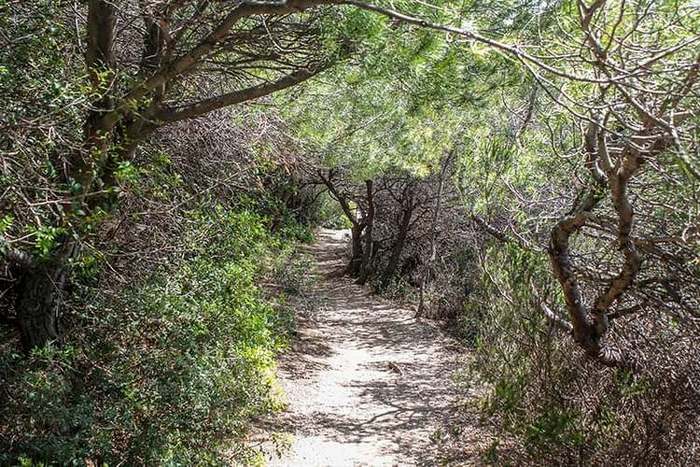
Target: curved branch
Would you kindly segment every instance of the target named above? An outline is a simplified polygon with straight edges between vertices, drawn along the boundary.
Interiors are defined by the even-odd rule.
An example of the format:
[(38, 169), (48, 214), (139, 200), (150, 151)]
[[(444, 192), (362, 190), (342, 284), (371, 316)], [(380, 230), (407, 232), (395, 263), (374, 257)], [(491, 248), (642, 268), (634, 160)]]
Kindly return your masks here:
[(172, 122), (199, 117), (208, 112), (259, 98), (296, 85), (314, 76), (324, 70), (327, 66), (321, 66), (311, 69), (303, 68), (281, 78), (275, 81), (265, 83), (250, 87), (207, 99), (201, 101), (178, 109), (164, 109), (155, 113), (154, 119), (164, 122)]

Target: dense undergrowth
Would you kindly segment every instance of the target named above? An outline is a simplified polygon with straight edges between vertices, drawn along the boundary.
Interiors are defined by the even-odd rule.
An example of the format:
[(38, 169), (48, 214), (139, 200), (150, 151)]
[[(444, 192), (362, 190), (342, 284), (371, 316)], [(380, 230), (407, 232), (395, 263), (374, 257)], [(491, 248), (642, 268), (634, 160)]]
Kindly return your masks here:
[[(548, 264), (540, 257), (521, 253), (517, 248), (495, 244), (487, 248), (482, 264), (476, 265), (482, 273), (459, 315), (459, 330), (475, 355), (467, 371), (468, 386), (483, 385), (483, 396), (476, 403), (480, 412), (497, 433), (498, 439), (483, 454), (482, 460), (491, 465), (524, 463), (528, 465), (635, 465), (686, 465), (691, 459), (697, 459), (698, 395), (689, 382), (699, 369), (691, 351), (686, 350), (681, 330), (660, 332), (655, 338), (637, 349), (641, 355), (646, 354), (649, 370), (636, 374), (620, 369), (603, 368), (584, 358), (580, 349), (540, 314), (533, 313), (531, 281), (540, 279)], [(673, 354), (672, 365), (684, 364), (670, 372), (663, 356)]]
[(181, 235), (182, 257), (141, 282), (110, 296), (85, 286), (74, 304), (78, 310), (64, 346), (36, 350), (29, 358), (14, 352), (3, 352), (0, 367), (4, 383), (1, 430), (8, 450), (0, 455), (0, 463), (7, 464), (23, 457), (36, 463), (81, 464), (88, 461), (111, 464), (169, 465), (218, 464), (229, 455), (241, 460), (246, 454), (236, 442), (245, 431), (250, 418), (279, 407), (274, 395), (274, 356), (284, 346), (293, 322), (290, 309), (272, 303), (256, 283), (276, 265), (272, 257), (292, 248), (302, 230), (289, 226), (272, 235), (266, 218), (252, 212), (221, 209), (188, 213), (188, 229)]

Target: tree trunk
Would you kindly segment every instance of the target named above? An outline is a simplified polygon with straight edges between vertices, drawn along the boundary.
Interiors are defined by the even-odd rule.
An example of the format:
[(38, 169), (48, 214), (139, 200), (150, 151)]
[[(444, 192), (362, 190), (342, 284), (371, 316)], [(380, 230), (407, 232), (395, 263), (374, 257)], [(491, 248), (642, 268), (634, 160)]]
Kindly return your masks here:
[(65, 242), (50, 261), (36, 262), (26, 266), (21, 270), (16, 288), (17, 292), (15, 306), (17, 317), (17, 322), (21, 335), (22, 345), (26, 353), (37, 347), (43, 347), (52, 342), (60, 342), (59, 315), (62, 300), (68, 280), (70, 260), (77, 255), (78, 247), (76, 242), (71, 240)]
[(372, 273), (373, 243), (373, 224), (375, 212), (373, 194), (373, 180), (366, 180), (367, 200), (368, 206), (366, 218), (363, 223), (366, 225), (365, 231), (363, 253), (360, 270), (360, 275), (357, 282), (359, 284), (364, 284), (369, 278)]
[(404, 209), (399, 228), (397, 238), (392, 248), (392, 252), (386, 269), (384, 275), (383, 285), (386, 286), (394, 276), (398, 267), (405, 244), (413, 212), (413, 207), (411, 203)]
[(372, 273), (372, 266), (373, 250), (374, 244), (372, 238), (372, 226), (370, 222), (366, 228), (364, 238), (362, 255), (360, 263), (359, 274), (357, 281), (358, 284), (365, 284)]
[(39, 267), (27, 271), (21, 278), (17, 286), (16, 308), (18, 316), (17, 320), (24, 350), (28, 352), (37, 347), (42, 347), (51, 342), (59, 340), (58, 319), (58, 313), (61, 291), (58, 286), (60, 282), (65, 283), (63, 270), (58, 269)]
[(351, 232), (352, 246), (351, 259), (345, 270), (345, 274), (355, 278), (360, 274), (363, 257), (362, 235), (367, 223), (363, 220), (361, 221), (350, 206), (349, 199), (340, 193), (333, 182), (334, 172), (329, 169), (327, 178), (319, 169), (318, 175), (322, 182), (325, 184), (333, 198), (338, 202), (345, 216), (352, 223)]
[(363, 255), (362, 238), (362, 234), (365, 226), (361, 224), (353, 224), (351, 230), (352, 248), (351, 259), (346, 270), (348, 275), (355, 277), (359, 275), (361, 267)]

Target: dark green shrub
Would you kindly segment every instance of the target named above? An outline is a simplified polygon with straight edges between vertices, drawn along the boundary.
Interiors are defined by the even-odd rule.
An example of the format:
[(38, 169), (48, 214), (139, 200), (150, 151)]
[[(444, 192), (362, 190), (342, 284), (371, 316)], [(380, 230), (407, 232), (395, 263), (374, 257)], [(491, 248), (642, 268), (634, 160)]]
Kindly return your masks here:
[(137, 465), (210, 465), (226, 463), (226, 458), (250, 455), (237, 442), (245, 432), (250, 418), (279, 406), (273, 395), (275, 353), (284, 346), (289, 319), (285, 310), (268, 303), (256, 282), (265, 269), (272, 251), (285, 246), (287, 239), (267, 233), (266, 219), (247, 211), (236, 213), (218, 209), (211, 213), (191, 212), (188, 232), (184, 235), (182, 259), (144, 281), (109, 295), (86, 289), (82, 293), (65, 346), (58, 349), (46, 349), (27, 358), (12, 352), (2, 352), (0, 367), (5, 389), (0, 406), (0, 434), (3, 446), (0, 463), (14, 463), (20, 457), (38, 462), (83, 465), (88, 462)]

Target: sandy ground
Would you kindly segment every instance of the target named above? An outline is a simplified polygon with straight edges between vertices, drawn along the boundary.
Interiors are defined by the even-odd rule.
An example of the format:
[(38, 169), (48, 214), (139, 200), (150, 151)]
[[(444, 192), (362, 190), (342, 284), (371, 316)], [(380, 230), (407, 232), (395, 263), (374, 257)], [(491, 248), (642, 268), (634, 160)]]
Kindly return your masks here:
[[(261, 443), (270, 466), (334, 466), (479, 465), (477, 450), (488, 444), (488, 437), (477, 425), (475, 420), (465, 422), (464, 410), (457, 409), (470, 396), (453, 384), (453, 374), (468, 355), (434, 325), (416, 321), (412, 310), (404, 309), (370, 294), (369, 290), (336, 273), (343, 266), (344, 231), (320, 230), (316, 244), (308, 250), (315, 257), (317, 278), (312, 294), (320, 305), (311, 318), (300, 318), (298, 335), (290, 351), (282, 357), (278, 373), (288, 401), (288, 410), (260, 423), (261, 427), (255, 438)], [(457, 432), (460, 439), (456, 461), (455, 453), (446, 452), (444, 439)], [(275, 453), (270, 439), (288, 439), (288, 447), (283, 453)]]

